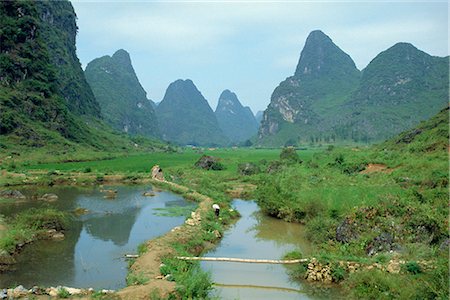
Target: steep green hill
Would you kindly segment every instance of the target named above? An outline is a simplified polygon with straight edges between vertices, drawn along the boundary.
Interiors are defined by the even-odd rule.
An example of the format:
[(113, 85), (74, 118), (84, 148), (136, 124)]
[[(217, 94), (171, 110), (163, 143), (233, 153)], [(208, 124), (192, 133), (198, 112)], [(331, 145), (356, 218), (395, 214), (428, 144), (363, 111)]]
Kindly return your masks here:
[(147, 99), (146, 94), (139, 81), (132, 66), (129, 54), (124, 50), (118, 50), (112, 57), (106, 56), (91, 61), (87, 66), (85, 72), (86, 78), (100, 105), (104, 119), (109, 124), (116, 129), (134, 135), (138, 134), (146, 136), (159, 136), (159, 131), (153, 106), (151, 101)]
[(448, 87), (448, 70), (449, 62), (448, 58), (433, 57), (419, 50), (409, 43), (399, 43), (376, 56), (363, 71), (359, 87), (349, 99), (348, 103), (342, 107), (341, 119), (335, 129), (339, 136), (355, 140), (372, 141), (379, 141), (390, 137), (416, 125), (423, 120), (429, 119), (444, 107), (449, 100)]
[(70, 1), (46, 1), (36, 1), (40, 22), (42, 38), (45, 40), (52, 64), (55, 68), (58, 88), (62, 96), (63, 96), (70, 111), (76, 114), (89, 115), (100, 117), (100, 108), (84, 76), (82, 68), (76, 53), (76, 35), (78, 28), (76, 24), (76, 15)]
[(220, 96), (219, 99), (215, 114), (220, 127), (226, 136), (234, 143), (242, 142), (250, 138), (257, 133), (257, 129), (258, 127), (254, 116), (249, 107), (243, 107), (235, 94), (228, 90), (224, 90)]
[(286, 143), (294, 144), (307, 141), (312, 137), (320, 136), (327, 131), (330, 121), (336, 113), (335, 109), (344, 103), (348, 97), (358, 86), (360, 73), (350, 56), (337, 47), (328, 36), (321, 31), (317, 30), (310, 33), (301, 54), (294, 76), (288, 78), (279, 85), (273, 92), (269, 106), (264, 113), (259, 132), (259, 139), (261, 144), (276, 145), (282, 145)]
[(80, 128), (69, 113), (65, 104), (64, 96), (60, 88), (56, 68), (52, 61), (48, 45), (45, 39), (46, 28), (40, 18), (39, 2), (31, 2), (1, 1), (0, 6), (0, 32), (1, 36), (0, 51), (0, 111), (0, 134), (14, 134), (20, 137), (27, 143), (37, 139), (33, 132), (35, 128), (32, 122), (37, 122), (45, 128), (59, 132), (64, 137), (72, 139), (80, 138), (77, 133)]
[(189, 144), (194, 145), (204, 145), (213, 146), (226, 144), (228, 141), (220, 129), (216, 118), (206, 99), (203, 96), (190, 79), (185, 80), (178, 80), (170, 84), (161, 103), (157, 106), (156, 111), (163, 139), (172, 142), (183, 145)]
[(281, 83), (273, 92), (270, 104), (264, 114), (259, 133), (259, 143), (263, 145), (295, 145), (301, 143), (325, 143), (339, 141), (374, 142), (386, 139), (416, 125), (422, 120), (428, 119), (445, 106), (449, 99), (448, 69), (449, 59), (431, 56), (406, 43), (399, 43), (381, 53), (360, 73), (349, 56), (343, 52), (322, 31), (313, 31), (307, 39), (294, 75)]
[(111, 130), (97, 118), (100, 113), (98, 104), (85, 80), (75, 52), (76, 17), (69, 1), (0, 1), (0, 152), (32, 155), (39, 152), (41, 156), (69, 155), (75, 151), (132, 151), (144, 145), (150, 149), (155, 145), (151, 141), (132, 140)]

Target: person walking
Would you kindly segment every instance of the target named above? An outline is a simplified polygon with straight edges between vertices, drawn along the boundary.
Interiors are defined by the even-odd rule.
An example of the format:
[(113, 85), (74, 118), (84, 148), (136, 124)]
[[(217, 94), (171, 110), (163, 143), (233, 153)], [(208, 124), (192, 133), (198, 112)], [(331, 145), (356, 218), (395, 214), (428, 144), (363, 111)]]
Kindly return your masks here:
[(219, 217), (220, 211), (220, 206), (217, 204), (213, 204), (212, 207), (215, 211), (216, 218), (217, 217)]

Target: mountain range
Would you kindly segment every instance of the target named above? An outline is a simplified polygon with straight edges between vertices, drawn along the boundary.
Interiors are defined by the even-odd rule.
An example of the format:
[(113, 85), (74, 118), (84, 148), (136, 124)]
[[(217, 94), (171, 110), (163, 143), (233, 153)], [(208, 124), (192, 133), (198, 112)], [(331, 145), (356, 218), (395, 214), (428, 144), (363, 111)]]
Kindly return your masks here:
[(276, 146), (285, 145), (296, 145), (303, 143), (334, 142), (340, 140), (360, 142), (374, 142), (388, 138), (434, 115), (448, 103), (448, 58), (433, 57), (407, 43), (399, 43), (376, 56), (363, 71), (359, 71), (350, 56), (333, 43), (331, 39), (319, 29), (310, 33), (306, 41), (294, 74), (281, 83), (273, 92), (270, 103), (264, 113), (258, 133), (258, 144)]
[[(215, 113), (191, 80), (178, 80), (170, 84), (162, 101), (157, 105), (148, 99), (134, 71), (129, 54), (124, 50), (119, 50), (111, 56), (103, 56), (89, 63), (84, 73), (77, 57), (75, 43), (77, 29), (75, 12), (69, 1), (0, 1), (0, 26), (1, 30), (0, 59), (0, 149), (16, 149), (18, 145), (35, 148), (51, 145), (62, 153), (76, 150), (78, 146), (96, 150), (133, 149), (139, 145), (133, 135), (161, 138), (166, 141), (182, 145), (215, 146), (237, 144), (249, 139), (261, 146), (274, 146), (343, 141), (374, 142), (388, 138), (429, 118), (449, 104), (449, 57), (433, 57), (407, 43), (398, 43), (378, 55), (360, 72), (351, 57), (333, 43), (330, 37), (318, 30), (311, 32), (306, 41), (294, 73), (275, 88), (257, 131), (258, 123), (249, 108), (243, 106), (234, 92), (226, 90), (220, 95)], [(141, 139), (139, 143), (153, 144), (147, 139)]]

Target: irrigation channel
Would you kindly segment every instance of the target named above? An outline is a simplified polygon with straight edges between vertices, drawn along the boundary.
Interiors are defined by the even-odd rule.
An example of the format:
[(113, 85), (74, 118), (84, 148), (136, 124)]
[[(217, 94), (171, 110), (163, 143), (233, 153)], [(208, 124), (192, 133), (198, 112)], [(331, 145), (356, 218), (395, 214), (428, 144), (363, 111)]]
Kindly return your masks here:
[[(306, 257), (309, 252), (309, 244), (303, 234), (302, 225), (290, 223), (266, 216), (260, 212), (257, 204), (253, 201), (246, 201), (237, 199), (233, 201), (233, 206), (239, 211), (242, 216), (234, 226), (227, 231), (219, 245), (212, 251), (204, 255), (210, 257), (248, 258), (255, 259), (280, 259), (286, 253), (292, 250), (300, 250)], [(288, 273), (289, 266), (278, 264), (267, 264), (212, 261), (202, 261), (201, 265), (203, 269), (211, 272), (213, 282), (215, 282), (215, 295), (222, 299), (319, 299), (305, 294), (300, 283), (290, 280)]]
[[(6, 204), (0, 204), (0, 214), (10, 216), (31, 207), (53, 207), (60, 210), (72, 212), (82, 207), (85, 213), (77, 216), (70, 229), (65, 232), (65, 239), (59, 241), (47, 240), (35, 242), (25, 246), (17, 258), (16, 270), (0, 274), (0, 288), (15, 286), (19, 284), (29, 288), (35, 285), (42, 286), (56, 286), (61, 285), (80, 288), (109, 289), (117, 290), (126, 286), (127, 263), (124, 258), (124, 254), (135, 253), (138, 245), (145, 241), (161, 235), (184, 222), (185, 216), (179, 215), (180, 211), (184, 211), (188, 213), (195, 208), (192, 202), (185, 201), (182, 197), (167, 191), (153, 191), (154, 196), (144, 196), (143, 192), (152, 191), (150, 186), (116, 186), (101, 188), (117, 191), (114, 198), (106, 198), (100, 187), (87, 188), (83, 189), (72, 187), (55, 187), (44, 189), (28, 188), (20, 191), (28, 197), (25, 201)], [(45, 193), (53, 193), (58, 196), (58, 200), (49, 203), (41, 200), (32, 200), (34, 195), (41, 195)]]

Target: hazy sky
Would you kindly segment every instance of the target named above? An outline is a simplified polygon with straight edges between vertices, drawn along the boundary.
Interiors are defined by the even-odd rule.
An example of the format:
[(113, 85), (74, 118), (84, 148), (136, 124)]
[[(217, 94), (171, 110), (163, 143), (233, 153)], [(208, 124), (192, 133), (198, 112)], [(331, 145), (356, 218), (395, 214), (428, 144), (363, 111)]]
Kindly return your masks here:
[(221, 92), (225, 89), (235, 92), (243, 105), (249, 105), (254, 112), (265, 109), (269, 103), (272, 92), (280, 82), (294, 73), (300, 54), (309, 32), (319, 29), (329, 36), (340, 48), (352, 57), (359, 69), (363, 69), (377, 54), (399, 42), (410, 42), (421, 50), (436, 56), (447, 56), (449, 47), (448, 34), (448, 16), (449, 10), (448, 1), (269, 1), (87, 1), (72, 0), (78, 19), (77, 53), (84, 68), (94, 58), (112, 54), (121, 47), (129, 52), (138, 77), (149, 98), (156, 102), (161, 101), (168, 85), (178, 79), (192, 79), (214, 110)]

